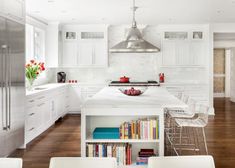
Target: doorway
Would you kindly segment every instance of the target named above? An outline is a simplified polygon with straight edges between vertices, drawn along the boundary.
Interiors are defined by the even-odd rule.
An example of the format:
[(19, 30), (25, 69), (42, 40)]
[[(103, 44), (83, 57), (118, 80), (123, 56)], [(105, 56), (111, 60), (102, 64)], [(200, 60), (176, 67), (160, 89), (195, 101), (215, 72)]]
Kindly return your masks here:
[(214, 58), (213, 62), (214, 66), (214, 70), (213, 74), (214, 80), (214, 97), (223, 97), (230, 98), (231, 96), (231, 86), (232, 81), (231, 78), (233, 75), (232, 70), (231, 70), (233, 66), (230, 65), (232, 65), (231, 61), (234, 55), (233, 48), (235, 45), (235, 33), (214, 33)]

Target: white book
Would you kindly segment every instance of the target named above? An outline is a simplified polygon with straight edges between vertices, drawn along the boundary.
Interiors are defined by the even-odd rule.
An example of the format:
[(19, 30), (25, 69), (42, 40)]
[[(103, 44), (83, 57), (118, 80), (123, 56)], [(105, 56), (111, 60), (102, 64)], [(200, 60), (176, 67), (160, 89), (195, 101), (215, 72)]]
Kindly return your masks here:
[(88, 157), (93, 157), (93, 144), (88, 144)]
[(99, 144), (98, 149), (99, 153), (99, 157), (102, 157), (103, 155), (103, 145), (101, 144)]
[(124, 162), (123, 159), (123, 147), (121, 145), (119, 148), (119, 161), (120, 159), (119, 165), (124, 165), (123, 162)]
[(126, 165), (126, 146), (123, 146), (123, 164)]
[(107, 157), (112, 157), (112, 147), (113, 146), (109, 145), (107, 147)]
[(117, 165), (120, 165), (120, 161), (119, 152), (119, 146), (116, 146), (116, 155), (117, 161)]

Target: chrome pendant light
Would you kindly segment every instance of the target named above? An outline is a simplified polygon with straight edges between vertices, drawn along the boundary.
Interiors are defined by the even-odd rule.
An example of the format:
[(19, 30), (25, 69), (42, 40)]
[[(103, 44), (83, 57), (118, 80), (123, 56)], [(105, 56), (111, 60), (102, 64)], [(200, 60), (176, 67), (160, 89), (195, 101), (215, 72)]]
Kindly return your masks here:
[(113, 47), (109, 50), (112, 53), (152, 53), (159, 52), (160, 50), (159, 48), (155, 46), (143, 39), (143, 37), (140, 31), (137, 27), (137, 24), (135, 18), (135, 13), (138, 8), (139, 7), (135, 6), (135, 0), (133, 0), (133, 9), (132, 7), (133, 13), (133, 17), (132, 26), (129, 30), (126, 37), (126, 40), (119, 43)]

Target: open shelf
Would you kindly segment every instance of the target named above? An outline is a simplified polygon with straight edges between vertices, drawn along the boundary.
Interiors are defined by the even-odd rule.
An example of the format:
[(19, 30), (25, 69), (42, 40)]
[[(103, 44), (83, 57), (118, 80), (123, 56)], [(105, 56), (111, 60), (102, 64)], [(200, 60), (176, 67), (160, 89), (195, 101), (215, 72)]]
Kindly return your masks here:
[(159, 143), (159, 139), (96, 139), (88, 138), (87, 140), (86, 138), (86, 143)]

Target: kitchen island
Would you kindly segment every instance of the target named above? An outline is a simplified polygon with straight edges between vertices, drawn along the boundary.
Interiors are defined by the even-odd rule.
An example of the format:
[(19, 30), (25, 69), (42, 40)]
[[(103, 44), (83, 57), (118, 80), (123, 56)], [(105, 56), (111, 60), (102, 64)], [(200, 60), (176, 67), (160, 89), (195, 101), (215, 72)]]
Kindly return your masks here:
[[(81, 154), (84, 158), (88, 153), (87, 149), (87, 144), (96, 143), (130, 143), (132, 146), (132, 159), (134, 163), (138, 153), (141, 148), (153, 148), (158, 156), (164, 156), (164, 107), (180, 107), (184, 108), (188, 106), (169, 93), (166, 89), (159, 87), (148, 87), (146, 91), (142, 95), (138, 96), (128, 96), (123, 94), (119, 89), (119, 87), (105, 87), (99, 92), (83, 104), (81, 112)], [(151, 117), (157, 118), (158, 122), (158, 129), (159, 131), (158, 138), (154, 139), (153, 138), (145, 139), (147, 138), (141, 139), (93, 139), (92, 134), (95, 128), (100, 127), (119, 127), (122, 123), (145, 118), (153, 118)]]

